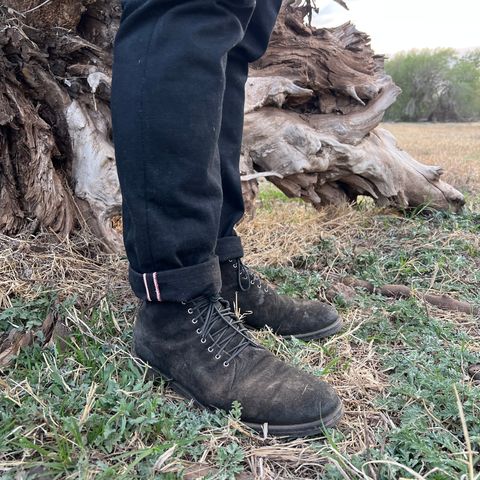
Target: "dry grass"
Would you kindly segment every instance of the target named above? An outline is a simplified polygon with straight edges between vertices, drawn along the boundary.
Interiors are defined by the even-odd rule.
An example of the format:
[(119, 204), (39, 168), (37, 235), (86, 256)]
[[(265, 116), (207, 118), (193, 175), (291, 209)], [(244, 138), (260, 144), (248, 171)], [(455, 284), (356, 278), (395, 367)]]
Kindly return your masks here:
[(272, 208), (258, 208), (255, 217), (250, 220), (242, 222), (237, 229), (242, 238), (248, 264), (254, 266), (277, 265), (289, 265), (293, 266), (295, 258), (304, 256), (319, 242), (332, 236), (345, 234), (345, 225), (356, 215), (348, 206), (342, 207), (327, 208), (317, 211), (307, 204), (295, 202), (287, 203), (281, 202), (275, 202)]
[[(126, 282), (126, 262), (115, 255), (102, 254), (92, 239), (77, 237), (62, 243), (47, 234), (33, 238), (16, 238), (0, 237), (2, 255), (0, 284), (3, 308), (11, 307), (12, 300), (20, 298), (29, 301), (46, 292), (57, 292), (60, 299), (78, 295), (80, 308), (87, 311), (100, 304), (106, 295), (114, 295), (120, 302), (133, 301)], [(356, 309), (349, 312), (345, 318), (347, 328), (343, 334), (328, 341), (326, 345), (334, 352), (342, 369), (326, 378), (336, 387), (345, 402), (346, 416), (340, 427), (346, 439), (337, 446), (340, 455), (362, 452), (374, 446), (375, 431), (381, 423), (386, 429), (392, 421), (374, 407), (373, 400), (387, 388), (386, 375), (381, 371), (376, 353), (369, 343), (351, 341), (360, 325), (368, 318), (369, 312)], [(295, 258), (303, 255), (322, 238), (331, 238), (334, 233), (339, 242), (347, 234), (346, 227), (359, 228), (363, 218), (349, 208), (337, 210), (333, 209), (320, 213), (303, 204), (281, 202), (271, 211), (260, 209), (256, 218), (241, 227), (251, 264), (291, 265)], [(325, 462), (315, 449), (310, 449), (308, 440), (282, 441), (271, 439), (264, 441), (248, 434), (241, 443), (251, 472), (257, 472), (257, 478), (311, 478)], [(312, 343), (295, 352), (295, 362), (313, 371), (324, 368), (329, 359), (319, 345)], [(96, 342), (108, 344), (110, 339), (93, 334), (89, 326), (82, 322), (80, 314), (75, 309), (64, 321), (69, 331), (79, 331)], [(229, 440), (229, 431), (220, 430), (211, 432), (211, 439), (205, 457), (205, 467), (210, 473), (215, 472), (215, 465), (208, 463), (209, 451), (214, 452)], [(258, 340), (266, 344), (269, 336), (274, 353), (288, 360), (293, 360), (289, 347), (281, 339), (268, 332), (258, 333)], [(162, 472), (177, 472), (189, 467), (193, 473), (198, 465), (175, 461), (162, 466)], [(10, 397), (20, 399), (25, 386), (21, 382), (8, 391)], [(119, 341), (116, 356), (130, 357), (129, 346)], [(167, 389), (163, 394), (172, 401), (178, 401), (178, 395)], [(132, 442), (132, 449), (138, 449), (142, 443)], [(121, 308), (120, 304), (112, 306), (114, 310)]]
[[(470, 244), (473, 249), (480, 251), (480, 239), (477, 233), (454, 231), (446, 233), (434, 232), (428, 242), (406, 237), (413, 226), (406, 220), (393, 238), (377, 215), (399, 217), (396, 212), (376, 209), (356, 210), (349, 207), (331, 208), (318, 212), (304, 204), (279, 201), (267, 209), (260, 209), (254, 219), (238, 228), (244, 242), (248, 264), (259, 266), (293, 266), (302, 258), (313, 254), (320, 241), (330, 241), (333, 252), (327, 266), (321, 262), (313, 267), (327, 283), (335, 283), (339, 278), (348, 274), (343, 252), (350, 250), (359, 254), (376, 250), (381, 261), (382, 254), (401, 248), (411, 251), (430, 248), (454, 248), (454, 242), (460, 239)], [(346, 414), (339, 428), (346, 438), (337, 446), (340, 454), (358, 454), (370, 448), (383, 448), (374, 437), (380, 427), (385, 431), (396, 427), (396, 422), (375, 405), (376, 400), (388, 391), (388, 375), (383, 371), (375, 347), (357, 337), (356, 332), (363, 324), (371, 319), (371, 310), (363, 308), (350, 308), (344, 316), (346, 327), (344, 334), (327, 341), (321, 349), (314, 342), (296, 353), (296, 360), (301, 364), (316, 368), (323, 368), (327, 362), (323, 348), (332, 346), (341, 368), (336, 372), (327, 376), (328, 382), (335, 386), (345, 402)], [(425, 305), (431, 316), (457, 325), (473, 339), (468, 348), (473, 352), (480, 352), (480, 323), (471, 315), (445, 311)], [(430, 286), (419, 289), (424, 293), (449, 294), (458, 297), (458, 291), (450, 292), (449, 284), (472, 286), (467, 276), (444, 275), (440, 280), (438, 273), (434, 271), (431, 276), (423, 276), (424, 284)], [(287, 348), (277, 337), (275, 353), (287, 360), (292, 360)], [(260, 341), (267, 334), (259, 334)], [(320, 291), (318, 296), (323, 297), (325, 292)]]
[[(244, 222), (237, 228), (243, 239), (250, 264), (255, 266), (266, 265), (292, 265), (295, 258), (303, 255), (320, 240), (334, 236), (339, 240), (339, 244), (356, 237), (355, 231), (362, 231), (365, 227), (362, 216), (348, 208), (327, 208), (318, 212), (309, 206), (298, 203), (291, 203), (283, 206), (280, 201), (274, 208), (260, 208), (253, 220)], [(389, 123), (381, 125), (397, 137), (398, 145), (422, 163), (441, 166), (445, 169), (444, 180), (450, 183), (463, 192), (476, 194), (480, 192), (480, 123), (453, 124), (403, 123)], [(468, 239), (478, 245), (478, 236), (470, 234)], [(464, 236), (462, 231), (459, 235)]]
[[(92, 331), (92, 326), (82, 321), (81, 311), (89, 311), (102, 306), (105, 296), (118, 300), (118, 304), (110, 306), (114, 312), (121, 310), (124, 303), (135, 301), (128, 288), (125, 274), (127, 263), (117, 256), (102, 253), (91, 238), (76, 237), (59, 243), (57, 238), (47, 235), (41, 235), (34, 238), (11, 238), (0, 235), (0, 245), (2, 253), (0, 286), (2, 294), (2, 308), (10, 308), (14, 299), (30, 301), (47, 292), (56, 292), (60, 299), (78, 296), (77, 309), (73, 309), (63, 320), (68, 332), (80, 331), (84, 337), (106, 346), (112, 340)], [(325, 377), (329, 382), (335, 385), (345, 402), (346, 416), (340, 427), (346, 439), (336, 446), (340, 455), (362, 452), (373, 445), (374, 432), (381, 424), (386, 428), (391, 421), (375, 408), (372, 402), (387, 386), (386, 376), (378, 366), (378, 358), (371, 344), (363, 342), (352, 342), (355, 332), (368, 317), (369, 312), (354, 309), (345, 317), (346, 329), (342, 334), (330, 340), (324, 345), (334, 351), (342, 368), (337, 372)], [(337, 210), (333, 209), (320, 215), (309, 207), (298, 203), (292, 204), (282, 202), (268, 213), (261, 209), (255, 220), (242, 226), (246, 247), (254, 243), (257, 247), (249, 257), (252, 264), (286, 265), (292, 263), (295, 257), (302, 255), (322, 238), (330, 238), (333, 232), (341, 233), (342, 228), (361, 218), (348, 208)], [(242, 444), (250, 470), (262, 479), (285, 478), (312, 478), (325, 461), (316, 449), (310, 449), (308, 440), (289, 441), (272, 439), (263, 440), (247, 432)], [(324, 368), (329, 360), (321, 346), (311, 343), (298, 350), (293, 357), (288, 345), (280, 338), (268, 332), (259, 332), (257, 336), (260, 342), (269, 344), (277, 355), (313, 371)], [(203, 470), (215, 475), (215, 465), (208, 462), (209, 457), (230, 439), (230, 430), (220, 429), (211, 432), (211, 438), (205, 456)], [(190, 469), (192, 478), (197, 478), (198, 465), (183, 461), (173, 461), (161, 466), (161, 472), (172, 473)], [(29, 383), (20, 382), (8, 386), (8, 396), (20, 403)], [(137, 360), (132, 358), (127, 344), (118, 339), (116, 353), (108, 361), (115, 362), (115, 358)], [(180, 397), (168, 388), (162, 394), (169, 400), (176, 403)], [(132, 451), (144, 447), (140, 438), (131, 442)], [(83, 412), (91, 408), (88, 401), (90, 389)], [(3, 462), (4, 467), (11, 467), (13, 462)], [(126, 318), (130, 325), (134, 318)], [(326, 453), (332, 448), (325, 445)]]
[[(374, 248), (379, 254), (401, 247), (412, 252), (420, 248), (448, 248), (460, 239), (469, 244), (473, 250), (480, 250), (480, 241), (477, 233), (463, 231), (435, 232), (428, 242), (407, 238), (399, 245), (389, 234), (382, 222), (374, 220), (378, 214), (396, 216), (395, 212), (378, 210), (358, 211), (347, 207), (322, 210), (318, 212), (308, 206), (296, 203), (287, 203), (279, 201), (269, 208), (260, 210), (252, 221), (241, 224), (239, 230), (245, 244), (248, 262), (253, 265), (294, 266), (299, 259), (309, 255), (321, 241), (327, 240), (333, 244), (332, 249), (338, 252), (328, 264), (319, 266), (319, 273), (329, 283), (346, 273), (341, 251), (351, 250), (360, 255)], [(337, 446), (339, 456), (363, 452), (369, 449), (383, 448), (375, 434), (380, 427), (384, 432), (396, 427), (396, 421), (375, 406), (376, 399), (388, 392), (388, 375), (383, 372), (376, 350), (371, 344), (360, 341), (355, 335), (356, 330), (371, 317), (369, 309), (349, 309), (345, 319), (347, 329), (345, 334), (328, 342), (335, 347), (335, 353), (346, 368), (328, 376), (328, 381), (336, 387), (346, 404), (346, 415), (339, 428), (346, 438)], [(480, 124), (437, 125), (387, 124), (387, 128), (398, 138), (399, 144), (421, 162), (440, 165), (445, 169), (445, 180), (465, 192), (476, 194), (480, 191)], [(480, 351), (480, 324), (471, 315), (448, 312), (432, 307), (425, 306), (431, 316), (458, 326), (473, 339), (469, 345), (470, 352)], [(423, 279), (428, 286), (421, 291), (441, 294), (448, 293), (458, 298), (458, 291), (450, 291), (450, 284), (472, 288), (471, 279), (460, 274), (444, 274), (441, 279), (437, 278), (438, 271)], [(308, 346), (297, 357), (302, 364), (318, 368), (324, 366), (326, 360), (315, 346)], [(288, 348), (282, 348), (282, 342), (278, 342), (276, 354), (289, 359)], [(356, 478), (355, 468), (350, 464), (344, 478)], [(371, 466), (372, 471), (365, 478), (375, 478), (375, 469)], [(473, 268), (480, 268), (479, 262), (472, 258)], [(406, 221), (404, 228), (406, 233), (411, 228)], [(402, 232), (397, 232), (397, 237), (402, 237)], [(348, 459), (342, 457), (348, 466)]]
[(442, 166), (445, 170), (445, 181), (449, 182), (462, 191), (476, 193), (480, 192), (480, 123), (433, 124), (429, 123), (387, 123), (382, 126), (388, 130), (397, 138), (399, 146), (410, 153), (413, 157), (423, 163)]
[(72, 296), (79, 296), (85, 306), (91, 305), (114, 290), (131, 297), (127, 282), (125, 263), (119, 256), (103, 253), (97, 241), (86, 232), (80, 236), (76, 235), (61, 242), (55, 235), (43, 234), (35, 236), (18, 236), (14, 238), (0, 234), (0, 308), (10, 308), (14, 299), (19, 298), (29, 301), (47, 292), (57, 292), (62, 299)]

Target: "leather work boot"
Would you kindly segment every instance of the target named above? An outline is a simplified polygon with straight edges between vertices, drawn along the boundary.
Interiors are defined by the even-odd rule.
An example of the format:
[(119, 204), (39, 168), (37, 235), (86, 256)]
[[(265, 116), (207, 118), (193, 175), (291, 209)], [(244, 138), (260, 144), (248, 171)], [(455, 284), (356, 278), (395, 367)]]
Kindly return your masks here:
[(227, 302), (219, 297), (202, 297), (185, 303), (154, 303), (146, 302), (141, 306), (134, 329), (133, 352), (150, 366), (151, 372), (168, 381), (173, 389), (199, 406), (204, 408), (230, 410), (234, 401), (240, 401), (242, 408), (242, 420), (255, 431), (262, 431), (266, 422), (269, 434), (293, 437), (314, 435), (322, 432), (325, 427), (332, 427), (340, 420), (343, 410), (340, 399), (328, 384), (283, 362), (254, 341), (246, 329), (232, 311)]
[(244, 318), (244, 322), (249, 326), (258, 329), (268, 326), (276, 333), (285, 336), (292, 336), (304, 340), (320, 339), (337, 333), (342, 327), (342, 321), (337, 312), (333, 307), (318, 301), (298, 300), (278, 294), (237, 258), (220, 263), (223, 284), (221, 294), (232, 305), (236, 305), (242, 313), (247, 313)]

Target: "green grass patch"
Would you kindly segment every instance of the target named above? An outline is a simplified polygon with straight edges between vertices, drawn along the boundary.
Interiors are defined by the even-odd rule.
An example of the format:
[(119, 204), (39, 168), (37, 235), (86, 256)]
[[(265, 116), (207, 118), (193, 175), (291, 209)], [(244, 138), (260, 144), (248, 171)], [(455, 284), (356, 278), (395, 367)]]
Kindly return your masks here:
[[(233, 479), (243, 472), (252, 478), (262, 470), (273, 478), (377, 479), (422, 478), (433, 480), (468, 478), (465, 436), (455, 395), (457, 389), (472, 448), (475, 476), (480, 473), (480, 387), (468, 377), (468, 366), (480, 362), (480, 327), (472, 316), (441, 312), (424, 304), (419, 296), (406, 300), (396, 300), (358, 290), (350, 303), (336, 303), (347, 323), (344, 337), (323, 342), (303, 342), (293, 339), (280, 339), (267, 331), (258, 336), (261, 343), (289, 362), (333, 382), (350, 402), (369, 374), (381, 376), (386, 388), (366, 390), (353, 406), (349, 403), (344, 423), (324, 437), (301, 442), (254, 437), (237, 427), (241, 405), (229, 413), (200, 411), (168, 390), (165, 385), (149, 381), (144, 367), (130, 356), (131, 329), (136, 307), (131, 299), (110, 295), (87, 307), (78, 296), (59, 301), (56, 295), (39, 292), (35, 300), (12, 299), (12, 306), (0, 312), (0, 336), (14, 329), (39, 331), (46, 316), (53, 313), (69, 330), (63, 339), (46, 344), (39, 333), (33, 346), (24, 349), (10, 365), (2, 370), (0, 380), (0, 478), (111, 479), (181, 479), (192, 465), (206, 466), (205, 478)], [(261, 273), (276, 284), (280, 293), (313, 300), (339, 278), (346, 275), (371, 281), (377, 286), (398, 282), (421, 292), (431, 289), (480, 305), (479, 215), (473, 211), (462, 214), (418, 214), (402, 217), (384, 212), (375, 215), (364, 205), (359, 205), (357, 223), (345, 227), (348, 231), (338, 238), (338, 230), (317, 243), (291, 266), (278, 265), (262, 268)], [(274, 202), (286, 200), (271, 187), (261, 190), (262, 208), (273, 208)], [(363, 411), (366, 418), (357, 420)]]

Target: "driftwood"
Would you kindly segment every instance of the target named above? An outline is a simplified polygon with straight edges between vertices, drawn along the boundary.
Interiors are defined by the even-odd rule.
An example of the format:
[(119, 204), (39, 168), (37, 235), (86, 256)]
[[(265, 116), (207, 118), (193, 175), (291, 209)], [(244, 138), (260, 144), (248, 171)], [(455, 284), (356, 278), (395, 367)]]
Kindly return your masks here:
[(244, 158), (250, 161), (251, 170), (266, 171), (274, 173), (269, 179), (289, 196), (300, 197), (311, 202), (316, 207), (356, 200), (359, 195), (371, 195), (380, 206), (390, 205), (405, 208), (427, 204), (434, 208), (459, 210), (464, 203), (463, 195), (440, 179), (443, 170), (439, 167), (422, 165), (397, 147), (394, 137), (387, 131), (378, 127), (386, 110), (396, 99), (401, 91), (385, 73), (383, 56), (375, 55), (369, 45), (369, 37), (349, 23), (330, 29), (316, 29), (305, 25), (302, 20), (306, 12), (288, 1), (280, 15), (266, 55), (255, 64), (248, 83), (244, 139)]
[[(0, 9), (0, 199), (0, 231), (11, 234), (27, 230), (33, 232), (40, 226), (51, 229), (63, 236), (87, 222), (110, 250), (120, 251), (122, 243), (117, 226), (121, 208), (121, 198), (114, 162), (109, 105), (112, 55), (111, 48), (121, 11), (118, 1), (96, 0), (3, 0)], [(316, 206), (355, 200), (358, 194), (372, 196), (381, 205), (390, 204), (403, 207), (427, 203), (436, 208), (460, 208), (464, 199), (457, 191), (440, 180), (441, 168), (422, 165), (397, 148), (393, 136), (377, 127), (386, 109), (400, 92), (383, 70), (383, 58), (372, 54), (367, 36), (348, 24), (332, 29), (312, 29), (301, 21), (308, 12), (286, 0), (266, 56), (253, 66), (247, 89), (246, 122), (242, 161), (247, 204), (251, 207), (258, 188), (258, 176), (264, 176), (288, 194), (306, 199)]]

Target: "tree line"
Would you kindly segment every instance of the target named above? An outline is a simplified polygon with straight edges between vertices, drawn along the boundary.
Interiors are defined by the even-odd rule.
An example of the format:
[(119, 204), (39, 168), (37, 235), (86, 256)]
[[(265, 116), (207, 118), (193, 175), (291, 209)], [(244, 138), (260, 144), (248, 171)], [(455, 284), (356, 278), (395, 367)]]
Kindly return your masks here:
[(386, 71), (402, 89), (402, 94), (386, 113), (385, 119), (391, 121), (436, 121), (440, 122), (455, 121), (475, 121), (480, 120), (480, 48), (462, 54), (453, 49), (419, 50), (414, 50), (397, 54), (387, 61), (385, 67)]

